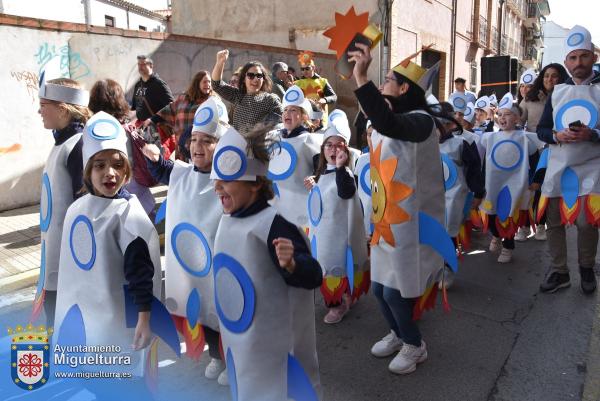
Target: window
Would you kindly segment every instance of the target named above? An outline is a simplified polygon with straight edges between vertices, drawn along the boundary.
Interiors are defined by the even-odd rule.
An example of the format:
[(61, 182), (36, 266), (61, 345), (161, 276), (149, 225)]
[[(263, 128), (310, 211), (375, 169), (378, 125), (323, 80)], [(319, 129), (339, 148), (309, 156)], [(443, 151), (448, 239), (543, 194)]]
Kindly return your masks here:
[(477, 62), (475, 61), (474, 61), (470, 63), (470, 77), (469, 82), (470, 86), (470, 90), (475, 91), (476, 91), (478, 70)]
[(145, 26), (139, 25), (139, 30), (142, 31), (147, 31), (147, 28)]
[(110, 27), (115, 27), (115, 18), (111, 16), (107, 15), (105, 15), (105, 26)]

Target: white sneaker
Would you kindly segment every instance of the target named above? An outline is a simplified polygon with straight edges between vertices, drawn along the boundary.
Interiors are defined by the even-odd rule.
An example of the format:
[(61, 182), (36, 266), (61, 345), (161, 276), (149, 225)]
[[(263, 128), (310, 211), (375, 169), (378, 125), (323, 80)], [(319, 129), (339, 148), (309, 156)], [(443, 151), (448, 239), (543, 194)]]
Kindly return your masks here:
[(438, 285), (438, 289), (441, 290), (445, 287), (447, 291), (450, 287), (451, 287), (454, 281), (455, 274), (454, 273), (448, 266), (444, 266), (443, 272), (442, 275), (442, 279), (440, 279)]
[(524, 227), (519, 227), (518, 231), (514, 238), (515, 241), (523, 242), (526, 241), (531, 233), (531, 229), (530, 227), (522, 226)]
[(502, 240), (498, 237), (493, 237), (491, 241), (489, 246), (489, 250), (492, 252), (496, 252), (500, 250), (502, 247)]
[(372, 355), (379, 357), (385, 357), (389, 356), (398, 351), (402, 348), (402, 340), (397, 337), (393, 330), (392, 331), (372, 346), (371, 351)]
[(536, 226), (536, 232), (534, 238), (539, 241), (545, 241), (547, 238), (546, 229), (545, 225), (541, 224)]
[(420, 348), (409, 344), (404, 344), (399, 352), (389, 364), (388, 369), (392, 372), (398, 374), (407, 374), (416, 371), (416, 365), (423, 362), (427, 359), (428, 353), (427, 355), (426, 344), (422, 340)]
[(503, 248), (497, 260), (499, 264), (500, 263), (507, 263), (511, 262), (512, 258), (512, 250), (504, 248)]
[(212, 380), (217, 379), (222, 371), (225, 369), (225, 365), (221, 360), (214, 358), (212, 358), (210, 362), (207, 366), (205, 370), (205, 377)]
[(219, 375), (217, 379), (218, 384), (224, 386), (229, 386), (228, 374), (227, 369), (224, 369)]

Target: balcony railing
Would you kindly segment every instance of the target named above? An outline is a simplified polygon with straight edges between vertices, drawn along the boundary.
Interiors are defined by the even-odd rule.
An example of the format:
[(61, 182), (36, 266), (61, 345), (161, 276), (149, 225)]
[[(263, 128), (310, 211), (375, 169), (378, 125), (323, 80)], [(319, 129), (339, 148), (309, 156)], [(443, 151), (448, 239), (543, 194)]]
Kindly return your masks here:
[(480, 16), (479, 21), (479, 36), (478, 41), (481, 46), (486, 47), (487, 45), (487, 21), (484, 17)]
[(492, 27), (491, 44), (491, 48), (494, 53), (498, 53), (498, 43), (499, 33), (497, 27)]

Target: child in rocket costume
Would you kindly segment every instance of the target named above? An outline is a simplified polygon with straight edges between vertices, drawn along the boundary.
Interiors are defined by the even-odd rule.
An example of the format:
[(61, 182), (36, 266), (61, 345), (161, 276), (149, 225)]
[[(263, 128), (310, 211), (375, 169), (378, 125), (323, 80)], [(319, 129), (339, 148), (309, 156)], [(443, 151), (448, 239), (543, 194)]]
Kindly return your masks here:
[(433, 115), (440, 114), (426, 104), (426, 93), (434, 74), (411, 61), (418, 53), (407, 58), (388, 72), (381, 92), (366, 75), (371, 57), (369, 47), (357, 44), (358, 50), (349, 52), (350, 60), (355, 62), (354, 73), (358, 88), (355, 93), (360, 105), (375, 129), (371, 138), (373, 147), (370, 162), (372, 201), (372, 220), (375, 226), (371, 244), (371, 266), (372, 290), (392, 331), (373, 346), (370, 353), (380, 358), (397, 354), (387, 367), (395, 374), (407, 374), (413, 372), (418, 364), (427, 359), (427, 350), (416, 322), (423, 310), (434, 306), (438, 285), (436, 278), (444, 265), (444, 259), (456, 270), (456, 256), (454, 245), (444, 229), (444, 199), (443, 172), (438, 143), (439, 137)]
[[(445, 224), (446, 231), (456, 245), (457, 251), (463, 251), (469, 249), (470, 242), (471, 223), (469, 219), (471, 210), (478, 207), (485, 194), (484, 182), (479, 155), (476, 145), (470, 136), (464, 136), (466, 131), (458, 126), (455, 120), (448, 118), (440, 118), (443, 128), (440, 132), (440, 151), (444, 174), (445, 204), (446, 215)], [(454, 275), (449, 267), (445, 267), (444, 272), (443, 284), (448, 288), (452, 285)], [(450, 117), (456, 110), (447, 103), (442, 103), (442, 109)]]
[(211, 95), (196, 111), (191, 134), (190, 151), (192, 164), (164, 159), (155, 145), (146, 145), (144, 151), (148, 156), (151, 174), (160, 182), (169, 186), (166, 202), (165, 281), (165, 302), (186, 342), (186, 355), (198, 361), (204, 351), (205, 342), (208, 343), (211, 360), (205, 371), (205, 376), (210, 379), (218, 379), (219, 383), (226, 384), (227, 376), (224, 363), (221, 359), (219, 347), (219, 325), (214, 300), (214, 284), (211, 270), (215, 235), (222, 213), (220, 202), (214, 192), (214, 185), (210, 178), (214, 150), (219, 139), (227, 127), (228, 119), (226, 108), (219, 98)]
[(64, 78), (47, 81), (46, 73), (42, 72), (40, 79), (39, 95), (40, 101), (40, 112), (45, 128), (53, 130), (54, 144), (46, 162), (42, 175), (42, 185), (40, 205), (41, 261), (40, 272), (31, 320), (35, 320), (44, 308), (48, 326), (52, 324), (54, 320), (62, 232), (64, 217), (67, 209), (77, 197), (83, 185), (82, 176), (81, 133), (87, 120), (92, 115), (88, 108), (89, 93), (75, 81)]
[(265, 132), (253, 132), (244, 137), (230, 127), (220, 140), (215, 151), (211, 176), (215, 181), (215, 190), (221, 202), (224, 213), (219, 225), (215, 241), (213, 264), (216, 309), (219, 317), (223, 347), (233, 400), (248, 401), (316, 400), (320, 386), (315, 341), (314, 318), (314, 289), (321, 285), (322, 277), (320, 265), (310, 254), (308, 241), (299, 228), (282, 217), (267, 202), (274, 196), (270, 182), (267, 178), (269, 152), (265, 142)]
[(272, 158), (269, 164), (268, 178), (273, 181), (273, 186), (275, 194), (272, 204), (283, 217), (308, 232), (309, 223), (307, 210), (302, 206), (307, 204), (308, 194), (304, 185), (304, 179), (313, 173), (313, 156), (318, 155), (322, 140), (322, 136), (317, 134), (311, 134), (308, 130), (306, 125), (312, 112), (312, 107), (300, 88), (294, 85), (287, 90), (283, 98), (283, 113), (282, 120), (284, 127), (276, 133), (279, 140), (272, 149)]
[(169, 315), (160, 302), (161, 283), (160, 253), (158, 236), (154, 227), (137, 198), (123, 189), (131, 174), (126, 147), (126, 135), (120, 123), (113, 116), (100, 111), (87, 122), (83, 135), (84, 184), (89, 193), (75, 201), (69, 208), (65, 217), (60, 260), (62, 270), (59, 276), (55, 326), (56, 331), (55, 340), (57, 345), (106, 346), (120, 346), (119, 351), (103, 354), (107, 356), (128, 356), (132, 359), (127, 366), (116, 365), (100, 366), (84, 365), (85, 369), (114, 369), (131, 373), (134, 377), (153, 372), (151, 360), (157, 363), (155, 340), (147, 353), (145, 349), (152, 340), (152, 332), (162, 336), (178, 355), (179, 345), (176, 332)]
[(520, 112), (513, 99), (512, 94), (508, 93), (500, 100), (498, 112), (498, 121), (501, 131), (493, 133), (486, 133), (482, 138), (482, 145), (486, 150), (484, 165), (486, 196), (480, 207), (484, 221), (484, 226), (489, 228), (493, 235), (490, 245), (490, 251), (494, 252), (502, 250), (498, 258), (498, 263), (509, 263), (512, 259), (512, 251), (514, 247), (514, 237), (519, 227), (525, 224), (528, 218), (532, 195), (529, 189), (530, 184), (529, 177), (533, 175), (539, 156), (539, 149), (541, 145), (535, 134), (515, 129), (520, 117)]
[(353, 174), (349, 167), (350, 159), (350, 152), (347, 145), (350, 138), (350, 130), (346, 116), (336, 110), (330, 114), (335, 117), (331, 120), (325, 133), (315, 178), (309, 178), (311, 190), (308, 200), (308, 212), (311, 225), (311, 247), (313, 256), (317, 258), (323, 269), (324, 278), (321, 290), (325, 303), (329, 310), (323, 321), (329, 324), (338, 323), (349, 310), (351, 301), (355, 300), (368, 291), (370, 281), (367, 249), (364, 232), (363, 216)]

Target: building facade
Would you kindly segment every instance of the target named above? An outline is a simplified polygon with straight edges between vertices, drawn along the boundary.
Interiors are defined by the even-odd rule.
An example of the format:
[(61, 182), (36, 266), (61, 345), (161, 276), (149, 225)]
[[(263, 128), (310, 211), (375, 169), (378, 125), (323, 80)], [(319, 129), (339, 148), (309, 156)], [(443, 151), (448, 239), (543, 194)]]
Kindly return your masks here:
[[(434, 94), (444, 100), (452, 90), (454, 77), (466, 78), (470, 89), (476, 91), (480, 88), (480, 61), (482, 57), (497, 55), (509, 55), (518, 59), (522, 69), (539, 66), (541, 59), (542, 33), (541, 22), (550, 12), (547, 0), (365, 0), (355, 6), (357, 13), (369, 12), (370, 21), (378, 26), (384, 33), (384, 39), (374, 52), (375, 68), (370, 71), (372, 80), (380, 82), (388, 69), (398, 63), (405, 57), (431, 44), (431, 48), (422, 53), (416, 60), (426, 67), (440, 61), (440, 76), (433, 89)], [(335, 12), (345, 14), (351, 5), (348, 1), (334, 0), (323, 2), (316, 0), (307, 0), (300, 2), (275, 2), (268, 0), (256, 0), (250, 3), (236, 0), (218, 4), (209, 0), (172, 0), (172, 25), (173, 33), (241, 41), (303, 50), (328, 51), (328, 39), (321, 34), (333, 24)]]
[(35, 18), (78, 23), (97, 26), (105, 26), (126, 29), (160, 32), (165, 32), (167, 28), (168, 17), (170, 13), (170, 0), (149, 0), (145, 1), (139, 0), (126, 1), (120, 0), (56, 0), (50, 1), (28, 0), (0, 0), (0, 13)]

